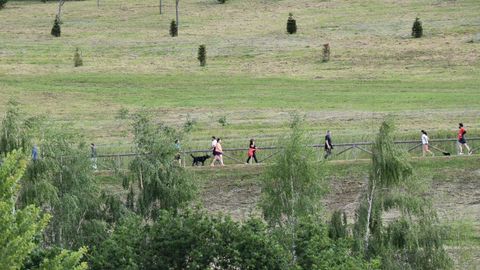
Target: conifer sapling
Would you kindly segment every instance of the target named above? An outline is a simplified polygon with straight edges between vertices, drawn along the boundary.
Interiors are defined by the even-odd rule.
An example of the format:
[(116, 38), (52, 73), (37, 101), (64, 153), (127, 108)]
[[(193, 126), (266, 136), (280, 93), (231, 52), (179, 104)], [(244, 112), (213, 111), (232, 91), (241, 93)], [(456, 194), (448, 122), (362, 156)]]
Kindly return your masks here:
[(74, 56), (74, 67), (84, 66), (83, 65), (83, 61), (80, 53), (79, 48), (76, 48), (76, 50)]
[(200, 66), (205, 66), (206, 64), (206, 46), (204, 45), (200, 45), (198, 51), (198, 55), (197, 59), (199, 60), (200, 64)]
[(60, 37), (61, 33), (60, 22), (58, 16), (56, 16), (53, 27), (52, 27), (51, 31), (51, 35), (55, 36), (56, 37)]
[(322, 62), (328, 62), (330, 59), (330, 47), (328, 43), (327, 43), (323, 45), (323, 51)]
[(178, 28), (175, 20), (172, 20), (170, 26), (170, 33), (171, 37), (176, 37), (178, 34)]
[(413, 23), (412, 32), (412, 37), (417, 38), (419, 38), (423, 36), (423, 28), (422, 23), (419, 19), (418, 16)]
[(291, 13), (289, 13), (289, 17), (287, 21), (287, 31), (289, 34), (293, 34), (296, 33), (297, 29), (296, 21), (293, 17), (293, 14)]

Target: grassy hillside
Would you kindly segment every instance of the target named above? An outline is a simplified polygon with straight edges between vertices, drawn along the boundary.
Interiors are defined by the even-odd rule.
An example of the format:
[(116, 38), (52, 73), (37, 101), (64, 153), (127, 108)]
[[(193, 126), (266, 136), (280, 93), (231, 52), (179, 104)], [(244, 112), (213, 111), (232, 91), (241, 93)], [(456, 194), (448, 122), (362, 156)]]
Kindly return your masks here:
[[(185, 0), (180, 3), (180, 28), (178, 37), (172, 39), (168, 33), (169, 22), (174, 16), (174, 0), (165, 4), (163, 16), (158, 14), (158, 1), (133, 1), (105, 0), (98, 9), (95, 1), (75, 1), (64, 4), (62, 38), (53, 38), (50, 32), (57, 6), (56, 2), (24, 1), (9, 1), (7, 8), (0, 12), (3, 30), (0, 34), (0, 111), (4, 111), (9, 98), (17, 98), (30, 114), (47, 114), (60, 123), (68, 123), (91, 139), (101, 143), (128, 141), (128, 122), (114, 119), (119, 109), (126, 108), (131, 112), (144, 108), (154, 111), (159, 120), (180, 126), (188, 116), (198, 122), (191, 138), (205, 141), (213, 133), (226, 138), (231, 144), (240, 145), (249, 137), (274, 137), (285, 130), (289, 112), (296, 110), (306, 113), (312, 133), (321, 134), (329, 127), (340, 137), (366, 137), (376, 130), (379, 119), (388, 114), (396, 114), (402, 134), (416, 134), (420, 128), (439, 133), (454, 132), (458, 122), (463, 121), (474, 134), (479, 128), (480, 43), (468, 43), (478, 37), (480, 22), (480, 4), (477, 0), (454, 1), (433, 0), (409, 1), (348, 1), (344, 0), (320, 1), (248, 1), (232, 0), (222, 5), (213, 0)], [(411, 26), (416, 15), (423, 21), (425, 37), (419, 39), (410, 38)], [(298, 22), (298, 33), (290, 36), (284, 32), (289, 11), (293, 13)], [(195, 57), (199, 44), (206, 44), (208, 56), (206, 68), (200, 67)], [(330, 63), (321, 63), (321, 48), (324, 43), (330, 43), (332, 54)], [(84, 67), (74, 68), (72, 57), (76, 46), (82, 50)], [(223, 128), (216, 120), (225, 115), (229, 124)]]

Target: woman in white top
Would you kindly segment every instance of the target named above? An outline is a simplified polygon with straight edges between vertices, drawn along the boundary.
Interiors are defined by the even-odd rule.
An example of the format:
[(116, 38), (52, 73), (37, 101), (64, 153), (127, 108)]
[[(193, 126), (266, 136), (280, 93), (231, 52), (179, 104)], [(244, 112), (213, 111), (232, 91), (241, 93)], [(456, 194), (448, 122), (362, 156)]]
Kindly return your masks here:
[(422, 130), (421, 129), (422, 136), (421, 134), (422, 148), (423, 152), (423, 156), (425, 156), (427, 152), (434, 156), (434, 153), (429, 150), (429, 138), (426, 131)]

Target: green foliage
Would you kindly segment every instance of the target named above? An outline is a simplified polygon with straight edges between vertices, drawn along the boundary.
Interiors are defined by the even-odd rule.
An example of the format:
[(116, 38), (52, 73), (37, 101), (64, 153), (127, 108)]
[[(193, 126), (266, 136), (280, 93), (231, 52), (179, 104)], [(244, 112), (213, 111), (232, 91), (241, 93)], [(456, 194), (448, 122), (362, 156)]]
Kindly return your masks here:
[(83, 65), (83, 61), (81, 55), (81, 54), (78, 47), (77, 46), (74, 56), (74, 67), (84, 66)]
[(330, 238), (336, 240), (340, 238), (345, 238), (347, 235), (347, 225), (346, 216), (345, 212), (342, 212), (338, 210), (332, 214), (331, 220), (329, 224), (329, 230), (328, 234)]
[(88, 149), (84, 143), (80, 143), (77, 135), (51, 128), (44, 131), (44, 138), (39, 146), (42, 158), (30, 163), (22, 180), (22, 188), (19, 200), (20, 206), (27, 206), (33, 204), (41, 207), (53, 216), (51, 221), (44, 234), (44, 239), (47, 244), (54, 244), (63, 247), (76, 248), (101, 239), (100, 235), (91, 236), (92, 231), (104, 231), (106, 224), (94, 220), (100, 218), (101, 214), (97, 188), (91, 167), (91, 163), (88, 157)]
[(8, 1), (9, 0), (0, 0), (0, 10), (4, 8), (5, 8), (6, 4)]
[(52, 259), (45, 259), (40, 265), (39, 270), (85, 270), (89, 268), (86, 262), (81, 262), (82, 258), (86, 254), (87, 250), (84, 246), (77, 251), (73, 251), (63, 250), (56, 256)]
[(207, 58), (206, 46), (204, 45), (200, 45), (198, 49), (198, 55), (197, 59), (199, 60), (200, 64), (200, 66), (205, 66), (206, 64), (206, 56)]
[(117, 111), (117, 113), (115, 117), (116, 119), (120, 119), (124, 120), (128, 118), (129, 112), (130, 111), (126, 108), (123, 107), (121, 108)]
[(163, 212), (154, 225), (149, 228), (148, 233), (150, 241), (146, 242), (143, 268), (148, 269), (207, 269), (213, 264), (219, 269), (281, 269), (286, 260), (282, 248), (269, 237), (267, 228), (260, 220), (250, 220), (242, 224), (235, 222), (228, 218), (212, 217), (206, 213), (198, 212), (187, 212), (176, 216), (169, 212)]
[(307, 217), (300, 219), (297, 227), (296, 240), (296, 246), (297, 264), (300, 269), (349, 269), (353, 270), (356, 269), (360, 270), (365, 269), (380, 269), (380, 262), (376, 259), (369, 261), (362, 258), (362, 256), (352, 254), (351, 250), (352, 246), (352, 240), (345, 234), (343, 237), (335, 239), (329, 237), (330, 226), (325, 226), (321, 221), (313, 219)]
[[(382, 269), (450, 269), (452, 265), (451, 261), (443, 247), (443, 240), (444, 236), (437, 219), (436, 214), (428, 200), (418, 190), (418, 186), (415, 182), (411, 166), (407, 160), (406, 153), (400, 150), (393, 142), (394, 125), (392, 121), (384, 121), (381, 126), (372, 150), (372, 168), (368, 182), (367, 192), (362, 199), (356, 215), (357, 219), (354, 229), (355, 243), (355, 249), (368, 258), (381, 258)], [(395, 209), (400, 211), (400, 217), (390, 222), (385, 224), (382, 217), (384, 212)]]
[(188, 133), (192, 131), (195, 127), (197, 123), (197, 121), (196, 120), (191, 118), (190, 114), (187, 114), (186, 120), (183, 126), (183, 131), (186, 133)]
[(288, 17), (286, 29), (287, 29), (287, 33), (291, 34), (295, 34), (297, 32), (297, 28), (296, 21), (293, 17), (293, 14), (291, 13), (289, 13), (289, 17)]
[(382, 188), (388, 188), (404, 184), (409, 180), (412, 175), (412, 168), (408, 160), (407, 153), (396, 146), (394, 142), (393, 136), (395, 128), (392, 120), (387, 120), (382, 123), (372, 149), (372, 165), (371, 176), (372, 183)]
[(302, 121), (298, 115), (294, 115), (291, 125), (291, 132), (289, 136), (280, 140), (277, 144), (283, 147), (282, 151), (276, 156), (274, 163), (267, 168), (262, 183), (262, 191), (260, 203), (264, 217), (271, 227), (278, 228), (279, 238), (285, 248), (290, 251), (290, 256), (291, 264), (295, 264), (296, 252), (296, 233), (298, 220), (303, 217), (310, 216), (317, 216), (319, 213), (321, 196), (324, 190), (321, 184), (321, 180), (315, 159), (315, 154), (312, 149), (306, 146), (308, 141), (302, 128)]
[(412, 37), (417, 38), (421, 38), (423, 35), (423, 28), (422, 23), (418, 17), (417, 17), (414, 22), (412, 28), (412, 34), (411, 32)]
[(0, 133), (0, 155), (6, 156), (6, 154), (14, 150), (22, 149), (26, 153), (31, 149), (33, 136), (35, 132), (38, 125), (38, 119), (34, 118), (24, 119), (23, 115), (18, 106), (18, 102), (11, 100), (8, 104), (7, 111), (5, 117), (3, 118)]
[(126, 269), (131, 270), (140, 269), (139, 267), (143, 259), (144, 253), (142, 250), (142, 242), (146, 235), (144, 225), (142, 225), (142, 219), (136, 216), (132, 215), (130, 216), (126, 216), (118, 225), (110, 237), (99, 245), (93, 250), (92, 255), (91, 264), (93, 269), (109, 270)]
[(227, 126), (228, 124), (227, 117), (226, 115), (222, 115), (218, 120), (218, 123), (223, 127)]
[(186, 205), (194, 196), (196, 189), (193, 181), (187, 172), (183, 167), (178, 166), (178, 162), (173, 162), (177, 151), (174, 146), (174, 141), (182, 136), (179, 133), (165, 125), (158, 125), (154, 124), (149, 114), (145, 112), (141, 112), (134, 115), (133, 131), (136, 156), (130, 165), (132, 175), (131, 179), (125, 179), (124, 187), (130, 188), (133, 192), (133, 182), (138, 183), (139, 193), (136, 208), (146, 217), (155, 217), (156, 213), (159, 209), (168, 209), (175, 210)]
[(218, 3), (223, 4), (228, 0), (217, 0)]
[(61, 36), (61, 32), (60, 21), (57, 15), (56, 18), (55, 18), (53, 26), (51, 30), (51, 35), (56, 37), (60, 37)]
[(170, 36), (172, 37), (176, 37), (178, 34), (178, 28), (177, 24), (175, 20), (172, 20), (170, 26)]
[(24, 260), (35, 247), (33, 240), (35, 235), (39, 233), (47, 224), (49, 218), (48, 214), (42, 217), (39, 209), (31, 205), (21, 210), (16, 209), (15, 202), (19, 187), (18, 183), (25, 170), (26, 162), (20, 153), (14, 149), (6, 158), (0, 169), (0, 255), (0, 269), (19, 269)]

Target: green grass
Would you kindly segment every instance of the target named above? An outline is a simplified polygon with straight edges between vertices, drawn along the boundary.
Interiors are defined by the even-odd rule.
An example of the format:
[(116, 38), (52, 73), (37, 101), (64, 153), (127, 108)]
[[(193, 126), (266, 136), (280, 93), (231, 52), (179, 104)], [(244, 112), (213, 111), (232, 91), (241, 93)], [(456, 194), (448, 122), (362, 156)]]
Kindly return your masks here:
[[(265, 138), (265, 144), (273, 144), (274, 138), (285, 132), (290, 111), (305, 113), (312, 133), (319, 136), (327, 129), (332, 129), (341, 141), (368, 137), (375, 132), (381, 118), (388, 114), (396, 115), (400, 134), (414, 134), (421, 128), (438, 133), (454, 132), (457, 123), (463, 121), (471, 131), (479, 130), (478, 113), (480, 75), (479, 44), (466, 42), (477, 34), (480, 23), (480, 4), (477, 0), (460, 1), (349, 1), (343, 0), (321, 1), (247, 1), (233, 0), (222, 6), (208, 0), (187, 0), (181, 3), (179, 38), (170, 38), (167, 27), (175, 12), (172, 3), (166, 3), (164, 15), (159, 15), (155, 1), (103, 1), (98, 10), (95, 1), (81, 1), (67, 2), (64, 7), (61, 39), (49, 35), (57, 5), (54, 0), (45, 4), (38, 1), (10, 1), (0, 15), (4, 31), (0, 32), (0, 113), (10, 98), (17, 98), (29, 114), (46, 114), (58, 122), (65, 123), (98, 143), (129, 142), (129, 122), (114, 119), (118, 109), (125, 108), (132, 112), (145, 108), (154, 112), (158, 120), (180, 127), (188, 115), (198, 123), (189, 139), (205, 145), (212, 134), (221, 136), (233, 145), (242, 145), (248, 137)], [(410, 29), (416, 15), (423, 20), (425, 37), (420, 39), (410, 39)], [(285, 35), (285, 24), (289, 12), (293, 12), (300, 29), (296, 35)], [(207, 45), (207, 67), (199, 68), (196, 53), (199, 44)], [(321, 44), (329, 42), (333, 53), (329, 63), (321, 63)], [(82, 50), (84, 67), (74, 68), (72, 57), (76, 47)], [(225, 115), (229, 125), (223, 128), (216, 120)]]

